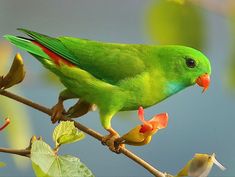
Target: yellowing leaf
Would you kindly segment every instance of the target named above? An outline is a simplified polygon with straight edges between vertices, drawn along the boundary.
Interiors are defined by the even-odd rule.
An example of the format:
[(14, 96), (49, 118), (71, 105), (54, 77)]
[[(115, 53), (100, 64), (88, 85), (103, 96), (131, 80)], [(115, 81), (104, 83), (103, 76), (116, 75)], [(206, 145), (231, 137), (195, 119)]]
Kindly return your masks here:
[(31, 151), (31, 155), (32, 165), (35, 173), (37, 177), (92, 177), (94, 176), (90, 170), (77, 158), (72, 156), (67, 155), (59, 156), (53, 151), (49, 145), (44, 142), (40, 140), (36, 140), (32, 145)]
[(185, 166), (177, 175), (177, 177), (184, 176), (194, 176), (207, 177), (210, 172), (214, 163), (215, 164), (222, 170), (226, 170), (225, 169), (217, 160), (216, 161), (215, 154), (210, 155), (208, 154), (195, 154), (195, 155)]
[(147, 32), (152, 40), (158, 43), (167, 45), (172, 44), (184, 45), (198, 49), (200, 49), (203, 47), (204, 37), (204, 23), (202, 15), (199, 8), (190, 3), (190, 1), (186, 1), (183, 5), (172, 1), (162, 0), (159, 1), (155, 0), (153, 4), (148, 8), (146, 19), (147, 17)]
[(5, 89), (13, 86), (19, 83), (23, 80), (25, 76), (25, 72), (24, 67), (23, 60), (20, 54), (16, 54), (16, 55), (13, 62), (11, 67), (10, 70), (6, 76), (1, 78), (0, 83), (0, 89), (3, 88)]
[(59, 145), (65, 144), (72, 143), (80, 140), (84, 138), (85, 137), (84, 133), (80, 131), (75, 127), (73, 122), (69, 121), (61, 121), (59, 125), (54, 129), (53, 135), (53, 139), (56, 143), (56, 147), (61, 146)]

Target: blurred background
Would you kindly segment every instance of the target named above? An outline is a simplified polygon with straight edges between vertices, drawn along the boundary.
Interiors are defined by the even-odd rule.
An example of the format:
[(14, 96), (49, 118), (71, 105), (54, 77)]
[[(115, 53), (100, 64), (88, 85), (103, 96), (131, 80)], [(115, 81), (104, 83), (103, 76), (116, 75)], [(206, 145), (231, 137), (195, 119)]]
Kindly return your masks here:
[[(13, 0), (0, 0), (0, 36), (7, 34), (22, 35), (15, 28), (22, 27), (53, 36), (71, 36), (109, 42), (128, 43), (163, 44), (178, 44), (190, 46), (200, 50), (210, 58), (212, 66), (211, 87), (205, 94), (201, 94), (201, 89), (196, 86), (187, 89), (153, 107), (146, 109), (146, 118), (150, 118), (157, 113), (164, 112), (169, 112), (169, 126), (157, 134), (149, 145), (142, 147), (127, 147), (162, 171), (166, 171), (175, 175), (195, 153), (216, 153), (218, 160), (228, 169), (223, 172), (214, 166), (210, 176), (235, 176), (235, 139), (234, 135), (235, 115), (235, 21), (235, 2), (231, 0), (120, 0), (24, 0), (17, 1)], [(10, 125), (0, 136), (0, 147), (25, 148), (28, 144), (29, 140), (32, 135), (42, 136), (46, 142), (53, 145), (51, 134), (54, 128), (46, 115), (21, 104), (0, 96), (0, 122), (3, 123), (5, 117), (10, 117), (12, 121)], [(10, 90), (51, 108), (56, 102), (59, 93), (63, 88), (55, 76), (49, 73), (30, 55), (15, 48), (0, 38), (0, 76), (7, 72), (16, 52), (20, 52), (23, 56), (27, 73), (23, 83)], [(83, 141), (62, 147), (60, 154), (70, 154), (79, 157), (93, 172), (97, 176), (151, 176), (146, 170), (122, 155), (117, 155), (110, 152), (94, 139), (87, 136)], [(0, 169), (0, 176), (34, 176), (30, 161), (24, 158), (1, 153), (0, 160), (6, 163), (6, 167)], [(136, 111), (120, 113), (112, 120), (113, 127), (123, 134), (139, 123)], [(101, 126), (97, 112), (92, 112), (78, 120), (86, 125), (106, 135), (106, 133)], [(71, 106), (74, 102), (69, 100), (67, 107)]]

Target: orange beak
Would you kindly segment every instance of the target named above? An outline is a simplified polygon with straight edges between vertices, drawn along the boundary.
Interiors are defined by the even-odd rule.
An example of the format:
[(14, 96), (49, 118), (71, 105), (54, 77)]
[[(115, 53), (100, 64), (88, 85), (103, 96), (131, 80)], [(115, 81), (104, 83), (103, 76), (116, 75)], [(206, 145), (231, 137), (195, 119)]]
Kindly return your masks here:
[(199, 76), (196, 81), (196, 82), (199, 86), (203, 87), (203, 91), (201, 92), (205, 92), (209, 87), (210, 83), (210, 78), (209, 74), (205, 74), (200, 76)]

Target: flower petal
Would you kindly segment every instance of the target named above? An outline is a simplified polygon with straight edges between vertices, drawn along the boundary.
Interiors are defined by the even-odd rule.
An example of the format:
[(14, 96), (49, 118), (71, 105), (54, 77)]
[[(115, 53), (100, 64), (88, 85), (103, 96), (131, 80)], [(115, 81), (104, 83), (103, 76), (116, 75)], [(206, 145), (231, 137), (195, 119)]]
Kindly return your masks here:
[(153, 127), (155, 130), (156, 128), (159, 129), (166, 128), (168, 124), (168, 114), (166, 113), (162, 113), (160, 114), (159, 114), (155, 116), (150, 120), (148, 121)]
[(146, 122), (144, 116), (144, 111), (143, 107), (140, 106), (138, 110), (138, 115), (141, 122), (145, 123)]
[(146, 133), (147, 131), (151, 131), (153, 128), (152, 124), (150, 124), (148, 120), (147, 122), (144, 117), (144, 111), (143, 107), (140, 106), (138, 110), (138, 114), (140, 121), (144, 124), (141, 125), (141, 129), (138, 131), (141, 133)]

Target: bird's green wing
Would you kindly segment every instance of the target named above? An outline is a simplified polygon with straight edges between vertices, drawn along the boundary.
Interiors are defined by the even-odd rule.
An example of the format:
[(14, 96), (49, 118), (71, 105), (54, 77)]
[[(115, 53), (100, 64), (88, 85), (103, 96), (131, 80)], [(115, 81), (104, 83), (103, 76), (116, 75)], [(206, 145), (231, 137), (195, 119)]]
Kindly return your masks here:
[(36, 41), (38, 42), (49, 49), (61, 56), (74, 62), (76, 62), (75, 59), (75, 58), (66, 48), (61, 42), (61, 41), (55, 38), (50, 37), (36, 32), (31, 31), (26, 29), (19, 28), (17, 29), (25, 33)]
[(144, 46), (140, 45), (121, 44), (107, 43), (100, 42), (69, 37), (64, 37), (54, 38), (30, 31), (23, 29), (19, 29), (46, 47), (82, 69), (85, 70), (97, 78), (104, 81), (114, 84), (121, 80), (130, 78), (135, 76), (145, 71), (144, 54)]
[(121, 44), (105, 43), (94, 41), (78, 39), (79, 38), (62, 37), (58, 39), (60, 39), (66, 48), (72, 52), (74, 56), (78, 57), (78, 61), (77, 65), (81, 68), (89, 72), (96, 77), (104, 80), (111, 83), (115, 83), (121, 80), (136, 76), (136, 75), (141, 73), (145, 71), (145, 64), (142, 59), (143, 58), (142, 54), (140, 50), (140, 46), (136, 45)]

